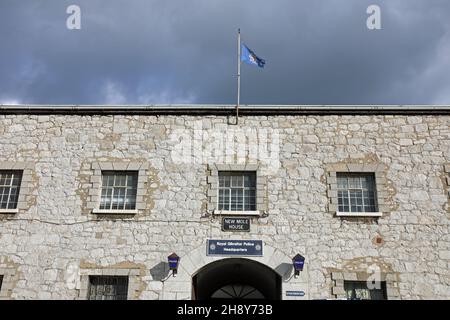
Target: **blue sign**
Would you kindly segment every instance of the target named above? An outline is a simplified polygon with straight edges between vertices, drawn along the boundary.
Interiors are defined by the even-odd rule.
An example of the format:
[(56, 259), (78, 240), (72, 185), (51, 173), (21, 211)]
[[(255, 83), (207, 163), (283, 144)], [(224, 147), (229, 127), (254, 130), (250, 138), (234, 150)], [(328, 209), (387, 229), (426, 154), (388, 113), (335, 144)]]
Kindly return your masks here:
[(168, 260), (169, 264), (169, 268), (172, 269), (177, 268), (178, 263), (178, 259), (170, 259)]
[(305, 296), (305, 292), (303, 291), (286, 291), (286, 296), (298, 296), (302, 297)]
[(298, 271), (302, 271), (304, 266), (305, 258), (299, 254), (297, 254), (293, 259), (294, 268), (298, 273)]
[(207, 255), (235, 256), (263, 256), (263, 244), (262, 240), (207, 240)]
[(294, 261), (294, 266), (296, 270), (302, 270), (304, 266), (304, 261)]

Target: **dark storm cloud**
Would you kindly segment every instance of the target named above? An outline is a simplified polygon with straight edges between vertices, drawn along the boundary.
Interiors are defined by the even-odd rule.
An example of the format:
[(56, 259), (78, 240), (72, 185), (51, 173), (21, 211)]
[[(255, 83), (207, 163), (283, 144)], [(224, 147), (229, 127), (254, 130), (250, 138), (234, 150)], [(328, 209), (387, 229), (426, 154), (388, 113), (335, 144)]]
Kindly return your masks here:
[[(234, 103), (236, 98), (236, 29), (241, 27), (243, 39), (257, 54), (266, 59), (266, 68), (262, 70), (246, 65), (242, 66), (242, 103), (266, 104), (417, 104), (450, 103), (450, 1), (446, 0), (282, 0), (272, 1), (250, 0), (143, 0), (137, 1), (63, 0), (1, 0), (0, 5), (0, 102), (57, 104), (146, 103)], [(371, 31), (366, 28), (366, 9), (371, 4), (378, 4), (382, 11), (382, 30)], [(71, 4), (78, 4), (82, 11), (82, 29), (78, 31), (66, 29), (66, 8)]]

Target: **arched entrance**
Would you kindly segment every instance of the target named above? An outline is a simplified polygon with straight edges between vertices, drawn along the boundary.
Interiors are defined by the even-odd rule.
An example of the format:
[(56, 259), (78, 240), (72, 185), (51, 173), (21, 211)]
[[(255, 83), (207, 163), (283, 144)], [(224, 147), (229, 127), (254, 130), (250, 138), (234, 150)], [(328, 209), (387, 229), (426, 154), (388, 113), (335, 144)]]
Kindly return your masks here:
[(193, 277), (193, 299), (199, 300), (214, 299), (269, 299), (274, 300), (281, 299), (281, 276), (272, 269), (265, 265), (249, 259), (237, 258), (227, 258), (210, 263), (199, 270)]

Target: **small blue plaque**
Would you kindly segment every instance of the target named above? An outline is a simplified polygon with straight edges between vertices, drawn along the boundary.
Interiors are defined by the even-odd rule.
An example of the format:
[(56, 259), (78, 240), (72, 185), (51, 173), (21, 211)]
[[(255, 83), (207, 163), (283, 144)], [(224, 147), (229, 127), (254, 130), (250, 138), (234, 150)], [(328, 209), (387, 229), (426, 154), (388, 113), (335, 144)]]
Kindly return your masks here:
[(263, 244), (262, 240), (207, 240), (207, 255), (234, 256), (263, 256)]
[(305, 292), (303, 291), (286, 291), (286, 296), (297, 296), (301, 297), (305, 296)]

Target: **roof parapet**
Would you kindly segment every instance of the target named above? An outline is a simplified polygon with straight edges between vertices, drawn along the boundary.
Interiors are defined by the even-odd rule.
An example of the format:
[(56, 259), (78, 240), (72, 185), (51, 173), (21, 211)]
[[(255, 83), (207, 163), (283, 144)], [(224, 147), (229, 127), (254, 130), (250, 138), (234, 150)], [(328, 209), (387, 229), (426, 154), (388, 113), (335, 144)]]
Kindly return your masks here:
[[(172, 114), (215, 115), (234, 115), (236, 105), (204, 104), (172, 104), (150, 105), (38, 105), (32, 104), (14, 105), (0, 104), (0, 114), (95, 114), (99, 115), (106, 114), (139, 114), (160, 115)], [(300, 114), (341, 115), (345, 114), (349, 115), (370, 114), (431, 114), (450, 114), (450, 105), (240, 105), (240, 115), (244, 116), (261, 115), (291, 115)]]

